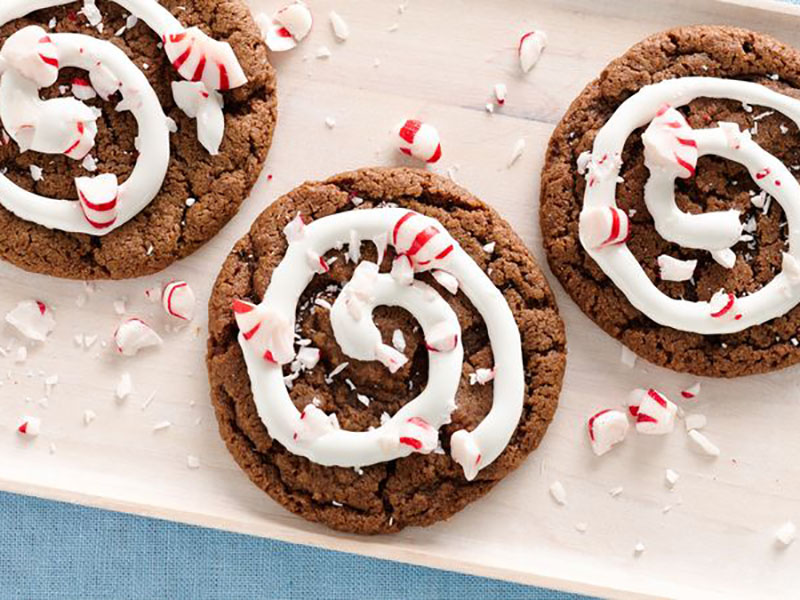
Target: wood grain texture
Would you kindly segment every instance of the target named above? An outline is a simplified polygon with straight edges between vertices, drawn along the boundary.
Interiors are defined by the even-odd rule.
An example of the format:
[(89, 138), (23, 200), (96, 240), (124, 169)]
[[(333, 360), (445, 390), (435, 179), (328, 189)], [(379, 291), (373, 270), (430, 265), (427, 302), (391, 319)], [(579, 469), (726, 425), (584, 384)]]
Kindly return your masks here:
[[(800, 520), (800, 467), (793, 459), (800, 449), (797, 369), (730, 382), (706, 380), (696, 410), (709, 416), (707, 435), (723, 449), (715, 461), (694, 453), (682, 429), (663, 439), (632, 438), (608, 456), (597, 460), (588, 449), (584, 420), (593, 410), (621, 401), (633, 386), (654, 385), (674, 396), (694, 380), (641, 363), (629, 371), (619, 361), (620, 345), (597, 329), (553, 283), (567, 327), (570, 355), (560, 410), (539, 451), (489, 495), (444, 524), (371, 539), (335, 534), (291, 516), (256, 489), (237, 468), (219, 439), (209, 402), (204, 364), (205, 314), (191, 328), (165, 335), (166, 347), (131, 359), (120, 359), (99, 344), (82, 351), (73, 344), (74, 334), (96, 334), (107, 342), (118, 320), (111, 302), (127, 296), (129, 313), (150, 318), (162, 329), (158, 307), (144, 300), (144, 289), (176, 277), (190, 281), (204, 306), (217, 271), (228, 250), (267, 204), (303, 181), (362, 166), (404, 163), (388, 139), (389, 129), (402, 118), (416, 115), (438, 126), (445, 154), (436, 171), (454, 168), (457, 181), (494, 206), (510, 221), (544, 266), (537, 223), (539, 171), (549, 133), (575, 95), (613, 58), (639, 39), (664, 28), (688, 23), (726, 23), (760, 30), (799, 46), (797, 8), (759, 0), (756, 6), (713, 0), (566, 2), (447, 0), (412, 0), (404, 14), (397, 14), (398, 1), (321, 0), (311, 2), (316, 18), (313, 34), (294, 51), (273, 58), (279, 77), (279, 124), (264, 176), (238, 216), (202, 250), (158, 276), (135, 281), (100, 284), (82, 309), (74, 302), (85, 286), (28, 274), (1, 264), (0, 314), (24, 298), (39, 297), (57, 307), (58, 328), (47, 344), (31, 348), (25, 364), (1, 357), (0, 418), (0, 488), (8, 490), (420, 564), (615, 597), (797, 597), (796, 548), (780, 551), (774, 546), (773, 531), (786, 519)], [(550, 42), (539, 65), (527, 76), (520, 74), (514, 50), (519, 34), (533, 27), (547, 30)], [(33, 443), (12, 433), (21, 414), (41, 415), (44, 431)], [(333, 7), (351, 24), (352, 37), (344, 44), (334, 41), (326, 13)], [(495, 82), (509, 85), (507, 106), (492, 116), (483, 110)], [(122, 405), (112, 395), (123, 371), (131, 372), (136, 390)], [(45, 390), (39, 371), (60, 376), (46, 410), (36, 403)], [(556, 507), (546, 491), (556, 478), (568, 489), (567, 506)], [(518, 138), (527, 141), (527, 151), (512, 168), (506, 166)], [(664, 468), (677, 470), (682, 477), (672, 493), (664, 486)], [(0, 330), (0, 347), (19, 343), (8, 327)], [(254, 9), (272, 11), (280, 1), (252, 0)], [(200, 456), (202, 468), (187, 470), (187, 454)], [(320, 44), (332, 49), (330, 59), (313, 58)], [(98, 419), (86, 428), (83, 410), (94, 409)], [(174, 426), (154, 433), (153, 424), (168, 418)], [(632, 548), (641, 539), (647, 550), (636, 559)], [(621, 484), (625, 492), (614, 500), (607, 491)], [(157, 396), (145, 411), (140, 406), (154, 390)], [(330, 115), (338, 122), (332, 131), (323, 122)], [(587, 522), (586, 534), (575, 530), (575, 522)]]

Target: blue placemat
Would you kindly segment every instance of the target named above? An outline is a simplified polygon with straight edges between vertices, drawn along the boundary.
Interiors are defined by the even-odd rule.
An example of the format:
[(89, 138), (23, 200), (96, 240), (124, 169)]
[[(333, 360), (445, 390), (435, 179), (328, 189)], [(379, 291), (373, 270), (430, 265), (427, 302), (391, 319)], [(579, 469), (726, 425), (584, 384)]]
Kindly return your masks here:
[(476, 598), (579, 600), (580, 596), (429, 569), (217, 531), (15, 495), (0, 493), (0, 599), (68, 598), (108, 599), (253, 598), (362, 600), (367, 598), (460, 600)]

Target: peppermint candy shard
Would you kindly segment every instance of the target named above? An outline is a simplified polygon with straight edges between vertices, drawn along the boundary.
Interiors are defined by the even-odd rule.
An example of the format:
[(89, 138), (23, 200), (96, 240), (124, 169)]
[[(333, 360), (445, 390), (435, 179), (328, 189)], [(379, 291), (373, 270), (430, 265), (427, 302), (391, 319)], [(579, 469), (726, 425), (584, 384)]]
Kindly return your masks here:
[(797, 529), (796, 525), (791, 521), (785, 521), (777, 530), (775, 534), (776, 541), (783, 545), (785, 547), (793, 543), (796, 539)]
[(172, 281), (165, 286), (162, 295), (162, 306), (167, 315), (185, 321), (190, 321), (193, 319), (196, 300), (195, 294), (187, 282), (183, 281)]
[(454, 295), (458, 294), (459, 283), (457, 278), (450, 273), (446, 271), (438, 269), (434, 269), (431, 273), (435, 280), (451, 294)]
[(420, 272), (440, 268), (446, 270), (447, 262), (456, 246), (453, 239), (446, 231), (442, 231), (439, 225), (434, 220), (413, 211), (408, 211), (396, 221), (389, 233), (391, 242), (399, 254), (406, 258), (415, 272)]
[(458, 346), (459, 340), (459, 332), (448, 322), (442, 321), (433, 326), (425, 338), (425, 345), (428, 350), (432, 352), (449, 352), (453, 350)]
[(58, 49), (44, 29), (38, 26), (29, 26), (21, 29), (9, 37), (2, 47), (2, 59), (25, 77), (36, 83), (40, 89), (54, 85), (58, 77), (60, 62)]
[(659, 392), (651, 388), (646, 390), (636, 390), (639, 401), (636, 417), (636, 431), (643, 434), (660, 435), (670, 433), (674, 428), (675, 419), (677, 412), (677, 406)]
[(25, 337), (35, 341), (43, 342), (55, 327), (56, 322), (52, 315), (52, 311), (50, 311), (44, 302), (37, 300), (26, 300), (18, 303), (16, 307), (6, 314), (5, 320), (16, 329)]
[(108, 67), (99, 60), (89, 69), (89, 76), (92, 87), (102, 99), (108, 101), (114, 94), (120, 90), (122, 83)]
[(195, 82), (202, 82), (208, 89), (223, 91), (239, 87), (247, 83), (247, 78), (230, 44), (213, 39), (196, 27), (165, 33), (162, 38), (164, 49), (173, 67), (184, 79)]
[(658, 111), (655, 117), (642, 135), (646, 167), (650, 169), (662, 169), (681, 178), (688, 178), (694, 176), (698, 157), (698, 150), (693, 131), (683, 115), (678, 111), (668, 105), (663, 105)]
[(518, 54), (521, 68), (525, 74), (533, 68), (540, 58), (541, 54), (547, 43), (547, 37), (545, 32), (539, 30), (525, 33), (520, 39), (518, 46)]
[(462, 467), (466, 480), (470, 481), (474, 480), (480, 469), (481, 453), (475, 441), (474, 437), (467, 431), (462, 429), (454, 433), (450, 439), (450, 450), (452, 458)]
[(395, 373), (404, 365), (408, 362), (408, 358), (402, 353), (397, 350), (393, 347), (382, 343), (377, 346), (375, 353), (376, 359), (389, 369), (390, 373)]
[(624, 440), (629, 428), (628, 420), (624, 413), (618, 410), (606, 409), (600, 411), (589, 418), (587, 426), (593, 452), (598, 456), (605, 454), (613, 447)]
[(348, 39), (350, 35), (350, 28), (346, 21), (335, 11), (330, 11), (329, 16), (332, 28), (336, 38), (340, 41), (344, 41)]
[(301, 213), (298, 212), (296, 216), (284, 227), (283, 232), (289, 244), (295, 243), (304, 239), (306, 234), (306, 225)]
[(41, 419), (34, 416), (24, 416), (20, 421), (16, 431), (21, 435), (31, 437), (35, 437), (39, 435), (41, 431)]
[(298, 42), (303, 40), (309, 33), (313, 25), (313, 17), (311, 11), (305, 3), (299, 0), (296, 1), (278, 10), (273, 16), (273, 20), (285, 28), (294, 39)]
[(434, 428), (424, 419), (420, 417), (411, 417), (401, 424), (399, 434), (399, 440), (400, 444), (410, 447), (413, 451), (418, 453), (427, 454), (435, 450), (439, 444), (438, 431)]
[(696, 429), (693, 429), (688, 432), (688, 435), (697, 448), (705, 454), (712, 457), (717, 457), (721, 454), (719, 448), (714, 444), (703, 434)]
[(627, 213), (616, 207), (598, 207), (581, 211), (579, 224), (581, 235), (589, 247), (595, 249), (600, 249), (625, 243), (630, 235), (630, 222)]
[(339, 423), (335, 414), (328, 415), (313, 403), (308, 403), (300, 414), (298, 426), (293, 436), (294, 440), (299, 443), (307, 443), (312, 442), (326, 434), (340, 429)]
[(81, 101), (93, 99), (97, 97), (97, 93), (88, 80), (81, 78), (74, 78), (71, 85), (71, 90), (74, 97)]
[(735, 266), (736, 260), (736, 255), (734, 251), (728, 248), (710, 251), (712, 258), (720, 265), (727, 269), (731, 269)]
[(255, 19), (261, 30), (264, 40), (271, 51), (276, 52), (288, 51), (296, 47), (297, 43), (289, 31), (282, 25), (266, 15), (262, 13), (255, 16)]
[(441, 159), (442, 152), (439, 134), (435, 127), (415, 119), (408, 119), (395, 127), (395, 135), (399, 137), (399, 149), (402, 153), (427, 163), (434, 163)]
[(677, 282), (690, 280), (694, 275), (697, 264), (697, 260), (683, 260), (674, 258), (665, 254), (658, 256), (657, 262), (659, 269), (659, 275), (662, 280), (667, 281), (675, 281)]
[(313, 250), (309, 248), (306, 252), (306, 260), (309, 267), (314, 273), (323, 274), (330, 272), (330, 267), (323, 257), (321, 256)]
[(701, 387), (700, 381), (687, 388), (681, 391), (681, 396), (686, 399), (692, 399), (696, 397), (700, 393)]
[(303, 368), (310, 370), (316, 367), (321, 357), (321, 353), (320, 349), (311, 347), (303, 347), (298, 350), (296, 357), (297, 360)]
[(223, 111), (224, 101), (222, 95), (213, 90), (208, 90), (202, 82), (182, 81), (172, 82), (172, 93), (177, 106), (190, 118), (196, 119), (197, 135), (199, 141), (211, 156), (218, 155), (224, 136), (225, 124)]
[(94, 177), (79, 177), (75, 179), (80, 205), (84, 215), (89, 224), (96, 229), (104, 229), (113, 225), (116, 221), (118, 212), (119, 186), (117, 176), (113, 174), (104, 174)]
[(242, 335), (259, 356), (268, 362), (282, 365), (290, 363), (295, 357), (292, 326), (283, 316), (276, 311), (264, 305), (256, 305), (245, 300), (234, 299), (233, 304), (234, 317)]
[(496, 368), (479, 368), (469, 375), (469, 381), (470, 385), (476, 385), (474, 384), (484, 385), (494, 379), (496, 375)]
[(739, 320), (742, 316), (736, 309), (736, 298), (733, 293), (726, 292), (723, 290), (718, 290), (709, 301), (710, 313), (711, 318), (730, 320), (730, 319)]
[(394, 259), (390, 273), (391, 277), (400, 285), (412, 285), (414, 278), (414, 270), (411, 258), (404, 254), (400, 254)]
[(136, 355), (142, 349), (161, 345), (163, 341), (159, 335), (148, 325), (140, 319), (136, 318), (131, 318), (122, 322), (118, 327), (114, 333), (114, 341), (118, 352), (123, 355), (128, 357)]

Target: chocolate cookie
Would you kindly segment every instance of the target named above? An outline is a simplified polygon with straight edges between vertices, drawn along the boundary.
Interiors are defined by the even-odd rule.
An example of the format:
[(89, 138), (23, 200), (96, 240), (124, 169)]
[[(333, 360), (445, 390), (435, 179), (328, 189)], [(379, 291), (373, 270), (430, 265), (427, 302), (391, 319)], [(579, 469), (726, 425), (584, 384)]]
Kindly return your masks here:
[[(597, 79), (589, 84), (572, 104), (551, 137), (542, 174), (540, 221), (550, 268), (580, 308), (605, 331), (645, 359), (670, 369), (702, 375), (730, 377), (779, 369), (800, 361), (797, 333), (800, 326), (800, 306), (781, 316), (735, 333), (702, 335), (660, 325), (635, 308), (588, 254), (579, 240), (579, 219), (587, 183), (577, 164), (583, 152), (591, 152), (597, 133), (625, 100), (647, 85), (687, 76), (714, 77), (754, 82), (792, 98), (800, 98), (800, 52), (768, 36), (733, 27), (695, 26), (670, 30), (649, 37), (609, 64)], [(693, 176), (676, 179), (675, 196), (678, 208), (690, 215), (737, 208), (748, 235), (732, 247), (737, 259), (730, 269), (712, 259), (707, 251), (689, 249), (666, 240), (656, 232), (653, 219), (644, 202), (644, 186), (648, 178), (640, 126), (626, 141), (621, 157), (622, 165), (616, 189), (616, 204), (630, 219), (630, 235), (626, 244), (652, 283), (671, 298), (707, 302), (722, 289), (738, 298), (755, 293), (779, 273), (788, 235), (784, 213), (777, 201), (765, 207), (750, 199), (759, 193), (758, 183), (742, 164), (710, 154), (699, 157)], [(693, 129), (710, 128), (720, 122), (734, 123), (794, 171), (800, 168), (800, 137), (795, 123), (777, 111), (732, 100), (701, 97), (677, 109)], [(698, 260), (693, 278), (687, 281), (664, 281), (659, 275), (658, 258), (662, 253), (683, 261)]]
[[(239, 465), (257, 485), (290, 511), (338, 530), (368, 534), (395, 532), (409, 525), (423, 526), (448, 518), (487, 492), (537, 447), (555, 412), (564, 372), (566, 353), (564, 328), (548, 284), (524, 244), (495, 211), (452, 182), (426, 171), (406, 168), (372, 168), (341, 174), (324, 181), (304, 184), (277, 200), (256, 220), (248, 235), (238, 242), (223, 265), (209, 303), (208, 371), (212, 398), (223, 440)], [(453, 296), (426, 271), (416, 277), (432, 286), (453, 309), (461, 327), (464, 355), (452, 421), (440, 431), (441, 451), (409, 456), (357, 469), (322, 465), (291, 452), (271, 438), (257, 411), (232, 309), (234, 298), (260, 302), (278, 264), (284, 259), (288, 245), (282, 229), (300, 212), (310, 222), (338, 213), (388, 206), (405, 208), (435, 218), (501, 290), (521, 334), (524, 371), (524, 399), (522, 415), (504, 451), (470, 481), (450, 455), (450, 436), (459, 429), (473, 430), (491, 410), (493, 382), (475, 383), (476, 370), (493, 367), (493, 355), (484, 321), (461, 289)], [(356, 361), (343, 353), (333, 334), (329, 309), (356, 268), (344, 249), (325, 254), (330, 271), (314, 276), (298, 303), (296, 332), (322, 351), (318, 366), (292, 375), (290, 397), (298, 411), (314, 396), (322, 410), (335, 414), (341, 429), (361, 432), (377, 426), (412, 400), (429, 383), (427, 342), (415, 320), (403, 308), (379, 306), (373, 316), (386, 345), (401, 330), (407, 362), (393, 375), (378, 361)], [(360, 245), (361, 260), (377, 261), (376, 246), (365, 242)], [(381, 263), (381, 272), (390, 271), (395, 253), (390, 245)]]
[[(26, 270), (75, 279), (122, 279), (154, 273), (198, 249), (232, 218), (256, 181), (269, 150), (277, 114), (275, 78), (261, 35), (244, 0), (160, 0), (184, 27), (196, 26), (215, 40), (231, 45), (248, 80), (245, 85), (223, 92), (225, 129), (219, 155), (212, 156), (198, 141), (197, 123), (176, 106), (171, 88), (172, 81), (182, 81), (165, 52), (162, 40), (140, 18), (137, 23), (127, 19), (130, 13), (112, 1), (96, 1), (103, 21), (91, 27), (81, 1), (35, 12), (0, 27), (0, 45), (24, 26), (37, 25), (52, 33), (78, 33), (111, 41), (141, 68), (166, 113), (178, 126), (170, 136), (171, 155), (165, 180), (156, 197), (131, 220), (106, 235), (98, 236), (50, 229), (22, 219), (0, 206), (0, 257)], [(102, 109), (92, 155), (99, 169), (92, 174), (79, 161), (64, 156), (29, 151), (21, 154), (16, 143), (0, 144), (0, 167), (12, 182), (29, 191), (52, 198), (78, 198), (74, 178), (102, 173), (116, 173), (121, 184), (130, 176), (138, 155), (136, 144), (138, 125), (131, 112), (118, 112), (114, 109), (120, 98), (116, 93), (111, 100), (89, 99), (86, 104)], [(87, 72), (72, 68), (61, 68), (57, 84), (41, 91), (42, 98), (66, 97), (75, 78), (87, 79)], [(34, 181), (30, 167), (42, 168), (42, 178)]]

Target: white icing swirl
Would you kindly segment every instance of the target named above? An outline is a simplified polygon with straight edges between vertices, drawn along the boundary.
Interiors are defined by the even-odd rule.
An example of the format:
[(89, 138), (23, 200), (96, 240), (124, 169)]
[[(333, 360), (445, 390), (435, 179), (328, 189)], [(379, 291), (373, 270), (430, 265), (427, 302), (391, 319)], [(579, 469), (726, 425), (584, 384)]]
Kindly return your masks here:
[[(408, 280), (398, 265), (411, 264), (415, 272), (436, 269), (452, 274), (459, 282), (460, 288), (484, 319), (496, 364), (492, 409), (474, 431), (458, 430), (451, 438), (452, 457), (463, 467), (466, 479), (473, 479), (479, 470), (492, 463), (508, 444), (521, 416), (524, 393), (524, 377), (520, 336), (515, 319), (501, 292), (437, 221), (405, 209), (383, 208), (336, 213), (305, 225), (296, 219), (286, 230), (290, 243), (285, 257), (273, 272), (262, 303), (257, 307), (239, 302), (239, 340), (249, 372), (256, 408), (270, 435), (292, 452), (326, 466), (361, 467), (435, 449), (438, 436), (434, 432), (450, 421), (462, 372), (463, 351), (459, 323), (451, 307), (433, 288), (415, 279)], [(311, 403), (299, 413), (288, 394), (281, 365), (291, 360), (291, 355), (276, 359), (272, 350), (282, 345), (277, 340), (295, 330), (295, 313), (299, 298), (314, 276), (328, 267), (322, 258), (331, 248), (360, 245), (360, 240), (374, 240), (381, 255), (388, 240), (399, 253), (392, 274), (380, 273), (375, 263), (361, 262), (331, 308), (331, 321), (336, 340), (345, 354), (357, 360), (379, 360), (392, 369), (392, 359), (372, 318), (372, 310), (379, 305), (399, 306), (410, 312), (418, 321), (424, 333), (429, 352), (429, 379), (424, 390), (377, 429), (361, 432), (341, 430), (332, 415), (326, 415)], [(270, 330), (259, 342), (260, 327)], [(357, 250), (351, 246), (348, 255), (358, 257)], [(265, 353), (264, 339), (273, 341)], [(283, 326), (284, 334), (275, 331)]]
[[(77, 160), (83, 159), (93, 147), (99, 111), (74, 98), (58, 98), (44, 101), (39, 98), (39, 89), (53, 84), (60, 68), (73, 67), (88, 71), (92, 87), (105, 99), (118, 90), (122, 97), (115, 110), (129, 110), (136, 119), (139, 130), (136, 142), (139, 153), (135, 167), (125, 182), (118, 185), (112, 174), (101, 175), (103, 185), (92, 185), (89, 180), (78, 186), (80, 200), (50, 199), (24, 190), (0, 173), (0, 204), (21, 218), (54, 229), (103, 236), (131, 219), (150, 203), (160, 190), (167, 172), (170, 156), (169, 132), (170, 122), (160, 105), (157, 95), (140, 69), (114, 44), (82, 34), (48, 34), (36, 26), (29, 26), (12, 35), (0, 51), (0, 119), (11, 138), (15, 140), (23, 151), (31, 150), (47, 154), (63, 154)], [(214, 85), (218, 89), (227, 89), (245, 84), (246, 78), (229, 46), (212, 40), (194, 28), (185, 29), (171, 13), (154, 0), (114, 0), (149, 25), (165, 41), (166, 52), (180, 52), (172, 63), (182, 76), (202, 80), (195, 85)], [(205, 96), (212, 98), (198, 123), (198, 136), (211, 153), (216, 154), (222, 135), (221, 98), (213, 88)], [(0, 25), (34, 11), (69, 4), (69, 0), (6, 0), (0, 7)], [(103, 191), (97, 198), (86, 196), (94, 188)]]
[[(721, 290), (707, 303), (672, 298), (661, 292), (651, 281), (622, 239), (603, 246), (594, 242), (601, 237), (592, 227), (601, 221), (594, 216), (597, 210), (616, 209), (615, 194), (621, 163), (617, 160), (603, 162), (613, 166), (596, 176), (601, 170), (589, 165), (580, 226), (580, 239), (585, 250), (635, 307), (659, 324), (701, 334), (723, 334), (737, 332), (785, 314), (800, 301), (800, 279), (795, 274), (800, 246), (800, 186), (785, 165), (731, 123), (720, 123), (715, 127), (694, 130), (679, 122), (674, 128), (696, 143), (696, 155), (675, 156), (676, 164), (689, 163), (691, 168), (675, 168), (668, 164), (667, 147), (652, 148), (646, 162), (651, 175), (645, 186), (645, 200), (660, 236), (687, 247), (709, 250), (716, 261), (728, 267), (734, 257), (730, 247), (738, 241), (742, 231), (738, 211), (723, 211), (699, 215), (684, 214), (675, 204), (674, 181), (676, 177), (692, 176), (697, 156), (712, 154), (744, 164), (757, 185), (781, 204), (788, 224), (788, 249), (784, 256), (782, 272), (756, 293), (738, 298)], [(659, 127), (658, 119), (664, 114), (664, 105), (682, 106), (699, 97), (728, 98), (780, 111), (800, 126), (800, 101), (751, 82), (705, 77), (687, 77), (663, 81), (645, 87), (622, 103), (596, 136), (592, 152), (592, 163), (596, 162), (594, 157), (620, 157), (626, 140), (635, 129), (651, 123), (651, 128)], [(664, 137), (648, 128), (653, 134), (646, 144), (671, 144)]]

